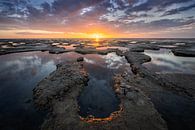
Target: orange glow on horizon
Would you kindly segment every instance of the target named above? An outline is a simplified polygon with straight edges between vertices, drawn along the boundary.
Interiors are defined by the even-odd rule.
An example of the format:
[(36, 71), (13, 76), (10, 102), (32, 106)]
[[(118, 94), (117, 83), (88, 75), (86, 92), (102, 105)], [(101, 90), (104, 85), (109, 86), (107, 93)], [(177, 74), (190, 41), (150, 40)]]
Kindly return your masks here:
[[(50, 28), (50, 30), (48, 27), (48, 30), (30, 29), (24, 29), (16, 30), (18, 29), (12, 30), (0, 30), (0, 38), (90, 38), (95, 39), (96, 43), (100, 41), (100, 39), (107, 38), (143, 38), (147, 36), (147, 34), (139, 33), (138, 34), (134, 33), (130, 34), (131, 33), (124, 33), (121, 31), (120, 30), (108, 29), (105, 27), (99, 27), (85, 28), (81, 27), (75, 30), (75, 28), (65, 30), (61, 29), (56, 29), (54, 30)], [(80, 32), (78, 32), (78, 30), (83, 30)]]
[(102, 38), (104, 38), (104, 35), (100, 33), (94, 33), (93, 35), (92, 33), (90, 37), (94, 39), (95, 39), (96, 42), (100, 42), (98, 41)]

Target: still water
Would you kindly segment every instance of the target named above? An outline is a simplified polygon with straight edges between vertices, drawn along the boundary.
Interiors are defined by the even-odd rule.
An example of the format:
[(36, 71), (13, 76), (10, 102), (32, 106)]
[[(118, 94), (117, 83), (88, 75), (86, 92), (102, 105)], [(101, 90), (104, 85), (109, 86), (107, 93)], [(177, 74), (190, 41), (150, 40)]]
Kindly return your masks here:
[(0, 56), (0, 121), (0, 128), (3, 130), (16, 130), (27, 129), (38, 130), (43, 121), (47, 113), (37, 111), (33, 104), (33, 95), (32, 91), (39, 81), (40, 81), (47, 76), (56, 69), (56, 65), (67, 61), (76, 60), (78, 57), (83, 56), (85, 57), (84, 68), (88, 71), (90, 80), (88, 84), (81, 94), (79, 100), (80, 108), (81, 106), (80, 112), (82, 116), (93, 115), (99, 117), (103, 117), (107, 116), (112, 112), (118, 109), (119, 101), (115, 95), (112, 86), (113, 84), (112, 79), (114, 74), (120, 70), (124, 70), (125, 67), (129, 67), (124, 57), (118, 57), (115, 53), (111, 53), (103, 56), (95, 54), (83, 55), (73, 52), (55, 55), (56, 54), (50, 54), (47, 52), (21, 52), (23, 53), (18, 53)]
[(124, 72), (125, 70), (126, 72), (130, 71), (130, 69), (129, 65), (124, 57), (120, 57), (115, 54), (117, 53), (110, 53), (104, 56), (96, 55), (88, 55), (85, 59), (86, 63), (84, 65), (85, 68), (89, 74), (89, 80), (88, 84), (84, 89), (80, 96), (78, 98), (78, 103), (80, 107), (80, 109), (79, 113), (82, 117), (86, 117), (91, 115), (97, 118), (103, 118), (107, 117), (113, 112), (119, 110), (119, 106), (120, 102), (118, 98), (117, 98), (113, 89), (114, 84), (113, 82), (113, 78), (115, 74)]
[[(179, 95), (171, 91), (165, 90), (155, 92), (154, 90), (151, 94), (150, 97), (156, 108), (162, 116), (163, 118), (167, 123), (169, 130), (194, 130), (195, 126), (195, 101), (194, 99)], [(195, 73), (195, 58), (189, 57), (182, 57), (174, 56), (170, 49), (160, 49), (159, 51), (147, 50), (143, 54), (149, 55), (152, 59), (152, 61), (147, 63), (143, 64), (147, 69), (163, 76), (162, 74), (168, 75), (171, 74), (191, 74), (193, 77)]]
[(68, 60), (75, 59), (80, 55), (73, 53), (69, 53), (58, 55), (53, 55), (46, 52), (25, 52), (23, 53), (19, 53), (0, 56), (0, 128), (4, 130), (12, 130), (31, 129), (36, 130), (43, 121), (43, 117), (45, 117), (45, 113), (36, 111), (33, 105), (32, 98), (32, 91), (36, 84), (49, 74), (56, 69), (56, 64), (67, 61)]
[(143, 65), (150, 70), (157, 73), (176, 73), (191, 74), (195, 74), (195, 58), (191, 57), (184, 57), (174, 56), (170, 49), (160, 49), (159, 51), (147, 50), (145, 50), (144, 54), (149, 55), (152, 59), (152, 61), (144, 64)]

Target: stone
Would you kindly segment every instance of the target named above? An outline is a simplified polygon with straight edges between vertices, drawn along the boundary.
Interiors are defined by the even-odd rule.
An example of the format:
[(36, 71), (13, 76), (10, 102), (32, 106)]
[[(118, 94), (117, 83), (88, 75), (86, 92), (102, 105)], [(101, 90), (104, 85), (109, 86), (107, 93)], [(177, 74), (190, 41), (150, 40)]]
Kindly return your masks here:
[(78, 59), (77, 57), (77, 62), (81, 62), (85, 60), (84, 59), (83, 57), (79, 57)]

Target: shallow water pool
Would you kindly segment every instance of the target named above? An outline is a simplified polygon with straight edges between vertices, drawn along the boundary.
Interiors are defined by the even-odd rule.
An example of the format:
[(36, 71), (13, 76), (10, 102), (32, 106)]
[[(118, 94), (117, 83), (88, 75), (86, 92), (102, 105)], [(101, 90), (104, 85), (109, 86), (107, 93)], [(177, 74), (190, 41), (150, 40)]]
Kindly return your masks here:
[(195, 58), (191, 57), (182, 57), (174, 56), (170, 49), (160, 49), (159, 51), (147, 50), (143, 53), (151, 57), (152, 58), (151, 62), (145, 63), (143, 65), (150, 70), (157, 73), (178, 73), (191, 74), (195, 74)]

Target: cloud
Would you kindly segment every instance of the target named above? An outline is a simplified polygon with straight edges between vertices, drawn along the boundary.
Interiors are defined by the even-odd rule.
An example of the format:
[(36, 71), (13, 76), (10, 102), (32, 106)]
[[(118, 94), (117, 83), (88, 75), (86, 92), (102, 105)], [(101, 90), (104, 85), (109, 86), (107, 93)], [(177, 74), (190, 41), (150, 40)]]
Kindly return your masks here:
[(191, 4), (191, 5), (178, 8), (169, 10), (170, 11), (166, 11), (162, 16), (172, 15), (175, 14), (179, 14), (180, 12), (189, 10), (193, 8), (195, 8), (195, 3), (193, 4)]
[(40, 35), (53, 34), (65, 34), (62, 32), (57, 32), (51, 31), (37, 30), (26, 30), (22, 31), (16, 32), (16, 34), (23, 35)]
[(80, 13), (80, 15), (83, 15), (93, 10), (95, 8), (91, 6), (89, 7), (83, 8)]
[[(122, 33), (129, 32), (135, 32), (142, 33), (149, 30), (151, 31), (159, 29), (165, 30), (169, 28), (175, 27), (179, 27), (193, 23), (194, 23), (195, 14), (194, 13), (195, 1), (193, 0), (130, 0), (64, 0), (21, 0), (17, 1), (13, 0), (0, 0), (0, 28), (12, 28), (12, 26), (16, 26), (19, 29), (24, 27), (36, 30), (47, 30), (56, 32), (60, 31), (65, 32), (69, 31), (72, 32), (80, 32), (84, 30), (88, 30), (93, 31), (99, 27), (104, 28), (101, 30), (109, 30)], [(20, 34), (31, 35), (36, 32), (20, 32)], [(38, 34), (42, 35), (47, 33), (37, 33), (36, 31), (37, 36)]]

